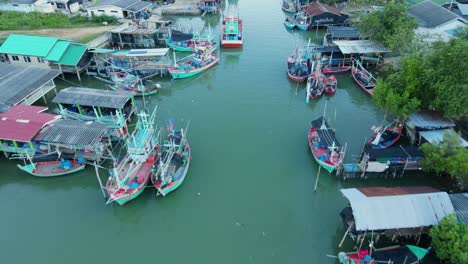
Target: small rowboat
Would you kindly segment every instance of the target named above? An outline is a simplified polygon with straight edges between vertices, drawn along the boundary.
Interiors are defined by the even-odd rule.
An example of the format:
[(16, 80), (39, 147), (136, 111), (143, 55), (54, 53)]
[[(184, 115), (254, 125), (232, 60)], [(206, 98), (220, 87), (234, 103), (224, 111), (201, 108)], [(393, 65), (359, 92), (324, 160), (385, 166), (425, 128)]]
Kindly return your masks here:
[(396, 143), (400, 138), (402, 134), (403, 126), (399, 123), (398, 122), (396, 126), (390, 126), (392, 125), (387, 126), (382, 129), (382, 127), (379, 128), (375, 128), (375, 134), (368, 142), (368, 146), (375, 149), (380, 149), (389, 147)]
[(355, 67), (352, 67), (351, 71), (352, 75), (352, 76), (355, 81), (364, 92), (369, 95), (372, 96), (374, 91), (375, 85), (376, 85), (371, 76), (370, 76), (362, 70)]
[(342, 73), (347, 71), (351, 69), (351, 66), (340, 66), (336, 67), (330, 67), (322, 68), (322, 73), (325, 74), (333, 74)]
[(332, 75), (327, 78), (325, 90), (325, 94), (330, 95), (336, 94), (335, 93), (337, 89), (337, 80), (335, 76)]
[(311, 99), (315, 99), (321, 96), (323, 93), (327, 84), (327, 79), (322, 73), (316, 74), (316, 72), (314, 72), (310, 74), (308, 81), (311, 84), (307, 86), (309, 87), (310, 85), (310, 93), (309, 98)]
[(30, 174), (34, 176), (41, 177), (50, 177), (67, 175), (73, 173), (83, 170), (85, 167), (85, 163), (79, 163), (75, 160), (65, 160), (61, 161), (57, 160), (58, 161), (46, 161), (28, 164), (23, 166), (17, 165), (19, 169)]

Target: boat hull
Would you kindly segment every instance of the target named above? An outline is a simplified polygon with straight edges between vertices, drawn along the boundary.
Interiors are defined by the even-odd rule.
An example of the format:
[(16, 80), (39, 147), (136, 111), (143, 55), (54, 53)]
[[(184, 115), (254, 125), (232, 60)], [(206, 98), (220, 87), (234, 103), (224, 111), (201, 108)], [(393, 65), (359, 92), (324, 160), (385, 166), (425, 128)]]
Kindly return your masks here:
[(213, 61), (206, 65), (200, 68), (194, 70), (184, 71), (178, 70), (174, 68), (169, 68), (169, 71), (173, 79), (181, 79), (191, 77), (195, 75), (199, 74), (204, 71), (208, 69), (218, 63), (219, 59), (219, 57), (214, 56), (215, 59)]
[(32, 164), (24, 165), (26, 166), (17, 165), (19, 169), (33, 176), (40, 177), (54, 177), (67, 175), (84, 170), (86, 164), (80, 164), (72, 161), (72, 169), (67, 170), (60, 168), (60, 161), (47, 161), (45, 162), (39, 162)]
[(305, 76), (300, 76), (292, 75), (288, 70), (287, 72), (288, 78), (293, 81), (296, 82), (297, 82), (301, 83), (305, 81), (307, 77), (307, 75)]
[(172, 43), (167, 43), (167, 46), (172, 49), (176, 51), (185, 52), (194, 52), (194, 49), (191, 47), (183, 47), (175, 45)]
[(285, 20), (284, 24), (287, 29), (291, 29), (291, 30), (295, 28), (297, 26), (294, 24), (290, 23), (286, 21)]
[(243, 41), (241, 40), (222, 40), (221, 42), (221, 46), (224, 47), (231, 47), (233, 48), (238, 47), (242, 47), (243, 43)]
[(351, 66), (344, 66), (340, 67), (335, 67), (323, 68), (322, 71), (323, 74), (332, 74), (343, 73), (350, 70), (351, 68)]
[(297, 28), (304, 31), (308, 31), (309, 29), (309, 25), (305, 24), (306, 25), (302, 24), (302, 25), (300, 24), (295, 26), (297, 27)]
[(364, 92), (365, 93), (368, 95), (373, 96), (375, 85), (372, 81), (372, 86), (367, 86), (356, 76), (359, 74), (363, 74), (362, 71), (361, 71), (356, 68), (352, 68), (351, 70), (353, 79)]

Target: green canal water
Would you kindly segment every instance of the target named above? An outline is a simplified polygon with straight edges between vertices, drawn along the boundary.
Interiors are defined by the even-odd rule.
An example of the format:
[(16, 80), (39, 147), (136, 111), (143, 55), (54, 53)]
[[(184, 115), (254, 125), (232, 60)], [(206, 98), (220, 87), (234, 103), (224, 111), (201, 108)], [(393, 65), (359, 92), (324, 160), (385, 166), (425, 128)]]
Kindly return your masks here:
[[(280, 8), (280, 1), (240, 1), (240, 14), (245, 24), (245, 45), (242, 50), (220, 50), (220, 64), (199, 76), (189, 79), (172, 81), (167, 78), (159, 81), (164, 88), (145, 102), (150, 106), (158, 106), (158, 123), (164, 125), (166, 119), (174, 118), (177, 125), (184, 126), (190, 121), (188, 136), (191, 144), (193, 157), (187, 179), (179, 189), (164, 199), (156, 198), (154, 190), (149, 188), (137, 199), (122, 207), (115, 204), (106, 206), (92, 168), (70, 176), (47, 179), (37, 179), (19, 171), (14, 161), (0, 160), (0, 248), (2, 263), (34, 263), (38, 264), (67, 263), (163, 263), (184, 264), (193, 263), (216, 264), (262, 263), (266, 264), (303, 263), (335, 263), (325, 254), (336, 254), (338, 244), (345, 230), (339, 220), (339, 212), (347, 203), (339, 192), (342, 187), (416, 185), (425, 184), (434, 185), (427, 177), (413, 176), (400, 180), (351, 180), (344, 182), (322, 171), (316, 193), (313, 189), (318, 167), (308, 149), (307, 134), (310, 120), (321, 115), (326, 102), (330, 122), (335, 125), (339, 141), (348, 144), (347, 162), (355, 161), (364, 139), (370, 135), (370, 127), (382, 120), (384, 113), (373, 106), (370, 98), (360, 91), (350, 78), (349, 73), (338, 76), (339, 88), (334, 96), (321, 98), (306, 105), (304, 86), (289, 82), (285, 72), (286, 57), (292, 54), (296, 41), (304, 46), (310, 36), (317, 43), (321, 43), (323, 32), (289, 32), (282, 25), (284, 15)], [(177, 22), (199, 27), (211, 25), (213, 32), (219, 32), (218, 17), (209, 16), (202, 18), (176, 18)], [(74, 77), (67, 77), (68, 82), (57, 81), (59, 88), (70, 86), (70, 82), (86, 86), (105, 89), (105, 85), (90, 77), (85, 77), (81, 84)], [(350, 251), (354, 245), (348, 239), (343, 248)]]

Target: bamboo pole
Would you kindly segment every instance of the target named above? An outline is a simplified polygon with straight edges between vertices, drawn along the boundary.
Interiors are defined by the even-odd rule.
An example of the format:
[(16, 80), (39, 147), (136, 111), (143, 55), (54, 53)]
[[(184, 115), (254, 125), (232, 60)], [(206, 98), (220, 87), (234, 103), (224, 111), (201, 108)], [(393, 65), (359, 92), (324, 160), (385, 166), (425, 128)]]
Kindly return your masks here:
[(315, 192), (317, 188), (317, 187), (320, 174), (321, 168), (320, 164), (319, 167), (317, 174), (316, 179), (314, 190)]
[(351, 229), (354, 225), (354, 223), (350, 225), (346, 231), (343, 237), (338, 246), (340, 249), (342, 245), (343, 244), (346, 237), (350, 231)]
[(97, 178), (100, 186), (101, 191), (103, 195), (104, 199), (106, 199), (106, 196), (102, 182), (99, 175), (98, 168), (96, 162), (96, 161), (93, 162), (94, 164), (96, 175)]

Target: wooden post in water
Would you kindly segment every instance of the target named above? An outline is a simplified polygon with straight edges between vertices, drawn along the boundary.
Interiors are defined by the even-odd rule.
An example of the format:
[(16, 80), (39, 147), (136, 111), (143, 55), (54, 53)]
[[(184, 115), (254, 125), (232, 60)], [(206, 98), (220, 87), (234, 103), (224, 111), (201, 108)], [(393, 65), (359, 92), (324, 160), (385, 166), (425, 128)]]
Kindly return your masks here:
[(95, 160), (94, 163), (94, 164), (96, 175), (97, 178), (100, 186), (101, 191), (103, 195), (104, 199), (106, 199), (106, 196), (102, 182), (99, 175), (98, 168)]
[(340, 249), (342, 245), (343, 244), (346, 237), (350, 231), (351, 229), (354, 225), (354, 223), (350, 225), (346, 231), (343, 237), (338, 246)]
[(316, 180), (315, 184), (314, 191), (316, 191), (318, 183), (320, 173), (321, 169), (321, 167), (319, 164), (318, 174), (317, 172)]

